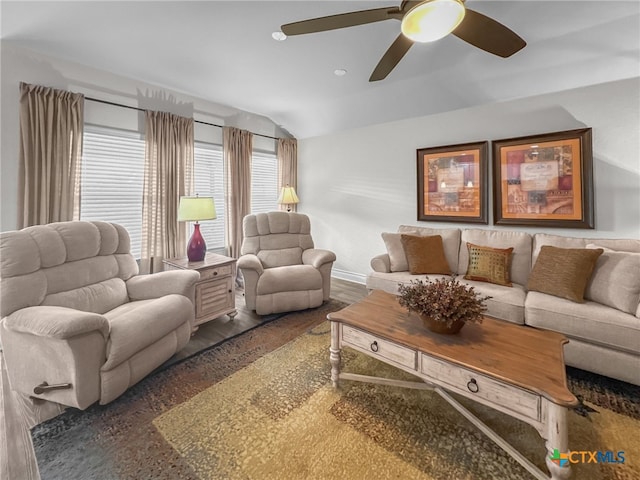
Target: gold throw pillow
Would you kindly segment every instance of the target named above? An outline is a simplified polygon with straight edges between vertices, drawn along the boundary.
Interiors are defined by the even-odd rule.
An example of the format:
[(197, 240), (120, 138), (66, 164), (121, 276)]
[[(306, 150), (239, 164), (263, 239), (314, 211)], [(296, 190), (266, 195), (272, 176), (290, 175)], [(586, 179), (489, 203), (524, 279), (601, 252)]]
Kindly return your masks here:
[(513, 247), (501, 249), (477, 245), (467, 242), (469, 258), (468, 268), (464, 279), (491, 283), (511, 287), (512, 283), (510, 279), (511, 257), (512, 257)]
[(420, 236), (401, 234), (401, 240), (407, 258), (410, 274), (451, 274), (451, 269), (445, 256), (442, 237), (440, 235), (428, 236)]
[(603, 253), (603, 249), (568, 249), (545, 245), (541, 249), (528, 281), (527, 287), (529, 291), (535, 291), (552, 295), (580, 303), (584, 303), (584, 292), (591, 277), (598, 258)]

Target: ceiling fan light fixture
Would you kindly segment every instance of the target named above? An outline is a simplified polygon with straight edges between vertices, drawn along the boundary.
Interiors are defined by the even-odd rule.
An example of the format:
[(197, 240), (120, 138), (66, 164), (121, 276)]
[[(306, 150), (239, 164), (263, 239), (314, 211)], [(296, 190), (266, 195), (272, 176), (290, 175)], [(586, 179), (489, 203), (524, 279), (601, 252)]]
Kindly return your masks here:
[(401, 31), (406, 37), (415, 42), (425, 43), (435, 41), (444, 37), (453, 31), (462, 21), (465, 15), (465, 8), (461, 0), (426, 0), (408, 11), (404, 16), (401, 23)]

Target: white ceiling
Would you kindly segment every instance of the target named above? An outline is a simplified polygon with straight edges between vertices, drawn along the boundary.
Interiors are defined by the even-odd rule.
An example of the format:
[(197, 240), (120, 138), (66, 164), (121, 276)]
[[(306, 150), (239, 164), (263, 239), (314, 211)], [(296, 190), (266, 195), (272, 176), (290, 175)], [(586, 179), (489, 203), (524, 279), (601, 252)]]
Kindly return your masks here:
[[(268, 117), (300, 139), (341, 130), (610, 81), (640, 75), (640, 1), (500, 1), (466, 0), (467, 7), (489, 16), (508, 26), (529, 43), (524, 49), (508, 59), (497, 58), (451, 36), (431, 44), (416, 44), (384, 81), (369, 84), (368, 79), (375, 65), (399, 32), (399, 22), (394, 20), (333, 31), (292, 37), (276, 43), (270, 36), (282, 24), (309, 18), (383, 6), (397, 6), (401, 1), (288, 1), (110, 2), (1, 1), (1, 39), (27, 48)], [(332, 73), (340, 67), (349, 73), (341, 78)]]

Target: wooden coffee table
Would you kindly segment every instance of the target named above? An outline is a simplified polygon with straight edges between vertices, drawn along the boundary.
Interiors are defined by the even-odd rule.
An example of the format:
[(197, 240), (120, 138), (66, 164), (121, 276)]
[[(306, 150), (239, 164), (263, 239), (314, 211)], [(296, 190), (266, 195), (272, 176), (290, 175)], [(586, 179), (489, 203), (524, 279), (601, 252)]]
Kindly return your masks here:
[[(404, 387), (434, 390), (464, 416), (508, 453), (537, 479), (568, 479), (572, 473), (568, 461), (560, 462), (558, 453), (568, 453), (567, 408), (578, 404), (577, 398), (567, 389), (563, 349), (568, 340), (562, 334), (535, 329), (485, 317), (482, 324), (467, 324), (457, 335), (434, 334), (425, 328), (417, 315), (409, 314), (406, 309), (400, 306), (395, 295), (376, 290), (363, 300), (327, 316), (331, 323), (331, 339), (330, 356), (332, 384), (337, 388), (339, 380), (352, 380)], [(551, 477), (543, 472), (451, 396), (449, 392), (459, 394), (532, 425), (545, 440), (548, 453), (546, 461)], [(342, 346), (347, 346), (419, 377), (423, 382), (402, 381), (349, 373), (340, 373), (341, 353)]]

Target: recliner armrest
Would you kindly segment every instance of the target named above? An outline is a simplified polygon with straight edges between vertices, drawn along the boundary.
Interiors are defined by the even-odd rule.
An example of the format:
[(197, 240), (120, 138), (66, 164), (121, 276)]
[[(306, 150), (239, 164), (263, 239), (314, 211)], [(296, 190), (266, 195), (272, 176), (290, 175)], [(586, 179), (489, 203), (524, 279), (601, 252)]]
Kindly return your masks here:
[(388, 254), (384, 253), (373, 257), (370, 263), (372, 269), (376, 272), (385, 273), (391, 273), (390, 262), (390, 258)]
[(242, 269), (252, 270), (256, 271), (258, 275), (262, 274), (264, 270), (263, 266), (261, 262), (257, 256), (253, 254), (245, 254), (240, 257), (237, 262), (237, 268)]
[(191, 299), (193, 298), (195, 285), (200, 277), (199, 271), (191, 270), (172, 270), (145, 275), (138, 275), (133, 277), (126, 281), (126, 285), (129, 297), (132, 301), (159, 298), (171, 294), (179, 294)]
[(5, 328), (14, 332), (25, 333), (42, 337), (48, 337), (60, 339), (67, 339), (94, 331), (99, 331), (106, 340), (109, 334), (109, 323), (103, 315), (57, 306), (34, 306), (18, 310), (3, 320)]
[(302, 260), (303, 264), (311, 265), (318, 270), (324, 264), (333, 262), (336, 260), (336, 256), (334, 252), (328, 250), (320, 249), (308, 249), (303, 251), (302, 256)]

